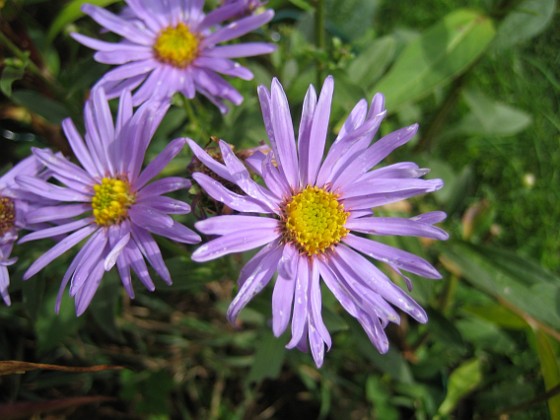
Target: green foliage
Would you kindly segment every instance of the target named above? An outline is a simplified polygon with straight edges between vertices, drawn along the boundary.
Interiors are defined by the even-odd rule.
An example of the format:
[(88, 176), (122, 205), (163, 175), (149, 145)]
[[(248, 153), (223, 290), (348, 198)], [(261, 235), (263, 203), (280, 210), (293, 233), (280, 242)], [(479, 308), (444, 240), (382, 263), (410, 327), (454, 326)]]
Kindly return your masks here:
[[(206, 147), (212, 135), (234, 144), (237, 151), (259, 145), (266, 138), (255, 88), (277, 76), (286, 88), (296, 126), (306, 90), (329, 74), (336, 76), (330, 142), (357, 100), (383, 91), (389, 113), (380, 133), (417, 121), (422, 128), (417, 139), (388, 158), (388, 162), (413, 161), (432, 169), (428, 177), (441, 177), (447, 186), (436, 194), (378, 210), (381, 215), (409, 217), (433, 210), (446, 210), (450, 241), (440, 244), (417, 238), (383, 238), (384, 242), (416, 254), (434, 263), (444, 276), (437, 282), (410, 276), (415, 288), (409, 293), (426, 309), (430, 321), (422, 326), (403, 315), (401, 324), (386, 327), (392, 345), (385, 355), (378, 354), (357, 322), (345, 312), (324, 286), (322, 314), (334, 341), (321, 370), (315, 368), (309, 354), (285, 350), (290, 331), (277, 339), (271, 332), (271, 286), (267, 288), (242, 311), (238, 325), (230, 326), (224, 315), (235, 291), (237, 275), (251, 255), (237, 255), (200, 265), (189, 258), (193, 248), (158, 239), (174, 282), (169, 287), (158, 280), (153, 294), (134, 281), (136, 298), (129, 301), (115, 272), (108, 273), (86, 314), (76, 319), (72, 300), (66, 296), (59, 315), (53, 311), (58, 285), (73, 254), (62, 257), (28, 282), (22, 283), (21, 273), (49, 244), (19, 248), (19, 263), (10, 268), (12, 307), (0, 306), (0, 360), (18, 360), (73, 367), (108, 364), (125, 370), (82, 373), (38, 370), (0, 377), (0, 414), (16, 412), (12, 402), (29, 402), (25, 414), (36, 417), (59, 408), (66, 416), (90, 418), (109, 417), (242, 419), (247, 418), (383, 418), (560, 418), (560, 244), (557, 233), (560, 216), (559, 80), (559, 18), (556, 0), (472, 1), (466, 10), (452, 0), (430, 0), (409, 5), (387, 0), (270, 0), (277, 18), (250, 38), (277, 42), (275, 54), (242, 61), (255, 75), (254, 81), (230, 80), (244, 96), (244, 102), (224, 116), (199, 95), (191, 102), (177, 94), (147, 153), (150, 160), (171, 139), (186, 135)], [(67, 34), (72, 31), (92, 33), (98, 29), (89, 19), (80, 19), (82, 0), (60, 3), (41, 0), (20, 0), (3, 4), (0, 132), (4, 161), (15, 162), (28, 153), (30, 142), (5, 140), (30, 139), (68, 153), (59, 130), (60, 121), (70, 115), (80, 127), (83, 102), (91, 86), (109, 68), (94, 61), (86, 48), (79, 47)], [(191, 203), (195, 214), (221, 212), (222, 208), (206, 209), (196, 187), (176, 197)], [(186, 150), (165, 169), (165, 175), (185, 176), (192, 155)], [(316, 43), (316, 7), (325, 2), (325, 46)], [(117, 10), (123, 3), (111, 0), (87, 1)], [(192, 213), (183, 220), (190, 226), (197, 220)]]

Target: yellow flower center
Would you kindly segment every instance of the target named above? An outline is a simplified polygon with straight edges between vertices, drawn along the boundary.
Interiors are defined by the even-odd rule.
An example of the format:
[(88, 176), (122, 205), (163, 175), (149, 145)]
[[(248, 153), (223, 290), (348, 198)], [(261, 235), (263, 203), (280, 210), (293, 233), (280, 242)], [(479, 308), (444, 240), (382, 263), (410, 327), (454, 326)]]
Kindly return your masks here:
[(192, 33), (187, 25), (183, 23), (179, 23), (176, 27), (167, 27), (160, 32), (153, 47), (157, 59), (161, 62), (169, 64), (179, 68), (185, 68), (195, 59), (198, 53), (199, 41), (196, 35)]
[(115, 178), (103, 178), (101, 183), (93, 186), (94, 191), (94, 195), (92, 199), (92, 203), (93, 215), (97, 224), (101, 226), (108, 226), (121, 223), (128, 215), (128, 210), (135, 201), (135, 194), (130, 192), (130, 186), (127, 181)]
[(7, 197), (0, 196), (0, 236), (4, 235), (8, 231), (13, 228), (15, 221), (15, 208), (13, 200)]
[(289, 200), (283, 209), (284, 231), (284, 239), (293, 243), (300, 251), (310, 256), (322, 253), (326, 250), (339, 242), (350, 231), (344, 226), (349, 215), (339, 201), (337, 195), (315, 186), (309, 186)]

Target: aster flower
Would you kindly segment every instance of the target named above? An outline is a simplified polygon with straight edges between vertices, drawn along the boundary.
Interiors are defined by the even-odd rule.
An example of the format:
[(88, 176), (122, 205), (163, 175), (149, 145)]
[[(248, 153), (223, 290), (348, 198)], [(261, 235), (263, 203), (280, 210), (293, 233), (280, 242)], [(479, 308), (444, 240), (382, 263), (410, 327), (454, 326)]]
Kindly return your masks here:
[(190, 212), (190, 206), (183, 202), (163, 195), (169, 192), (190, 187), (190, 182), (184, 178), (170, 177), (150, 182), (182, 149), (187, 139), (172, 140), (159, 155), (141, 171), (147, 146), (168, 107), (148, 101), (133, 114), (131, 95), (125, 91), (121, 96), (115, 125), (103, 89), (96, 89), (85, 106), (84, 113), (86, 132), (84, 141), (69, 118), (62, 122), (63, 129), (80, 166), (46, 149), (32, 149), (36, 158), (48, 168), (57, 184), (34, 177), (21, 175), (15, 179), (21, 187), (32, 193), (53, 201), (53, 205), (28, 212), (28, 221), (32, 223), (50, 223), (56, 225), (38, 230), (23, 237), (20, 243), (63, 235), (67, 235), (32, 264), (24, 274), (24, 280), (28, 279), (58, 257), (87, 238), (63, 277), (56, 308), (58, 312), (63, 291), (71, 280), (70, 295), (76, 298), (76, 314), (81, 315), (89, 305), (105, 273), (116, 265), (124, 288), (130, 297), (134, 297), (131, 276), (131, 269), (149, 291), (153, 291), (155, 287), (148, 271), (146, 260), (166, 283), (171, 284), (171, 277), (152, 234), (157, 234), (182, 243), (192, 244), (200, 240), (198, 235), (172, 218), (170, 214), (185, 214)]
[[(136, 90), (133, 96), (133, 105), (138, 105), (153, 97), (168, 100), (177, 91), (192, 99), (197, 91), (204, 95), (223, 112), (228, 112), (223, 99), (239, 105), (243, 99), (240, 93), (217, 73), (248, 80), (252, 79), (253, 73), (231, 59), (271, 53), (275, 48), (272, 44), (254, 42), (229, 45), (217, 45), (249, 33), (272, 19), (274, 13), (270, 10), (233, 20), (247, 12), (245, 2), (236, 2), (219, 7), (207, 14), (202, 11), (204, 2), (200, 0), (169, 0), (165, 2), (142, 0), (126, 0), (126, 13), (116, 15), (102, 8), (87, 3), (82, 10), (107, 30), (122, 36), (122, 41), (115, 43), (104, 42), (77, 33), (71, 34), (77, 41), (97, 51), (94, 57), (98, 62), (119, 66), (104, 75), (95, 85), (103, 88), (109, 98), (118, 97), (123, 90)], [(223, 27), (223, 21), (234, 20)]]
[(426, 313), (412, 298), (393, 283), (370, 259), (385, 263), (410, 282), (401, 270), (434, 279), (441, 278), (436, 269), (420, 257), (374, 240), (369, 235), (401, 235), (445, 239), (449, 236), (434, 224), (446, 218), (444, 212), (431, 212), (411, 218), (381, 217), (374, 215), (373, 208), (439, 189), (444, 185), (440, 179), (421, 180), (428, 171), (408, 161), (375, 168), (393, 150), (409, 141), (416, 133), (418, 125), (402, 128), (371, 143), (385, 114), (383, 95), (376, 94), (368, 111), (366, 100), (358, 101), (323, 160), (334, 84), (332, 77), (327, 77), (318, 99), (312, 85), (305, 96), (297, 143), (287, 100), (281, 84), (274, 78), (270, 92), (262, 85), (258, 91), (266, 129), (273, 152), (261, 158), (260, 172), (265, 186), (255, 182), (244, 165), (225, 142), (220, 143), (223, 163), (215, 160), (189, 139), (189, 144), (198, 159), (225, 181), (235, 184), (244, 194), (229, 191), (219, 181), (202, 173), (194, 173), (193, 178), (213, 198), (224, 203), (239, 214), (218, 216), (196, 223), (196, 228), (203, 233), (218, 237), (199, 247), (192, 255), (194, 261), (208, 261), (228, 254), (263, 247), (244, 266), (238, 279), (239, 289), (228, 310), (228, 318), (233, 323), (244, 306), (276, 276), (272, 300), (272, 327), (276, 337), (283, 333), (291, 320), (291, 338), (286, 348), (310, 349), (317, 367), (323, 364), (325, 346), (331, 348), (331, 338), (321, 316), (321, 279), (348, 313), (359, 321), (373, 344), (382, 353), (387, 351), (389, 344), (384, 329), (389, 322), (399, 323), (400, 317), (396, 307), (423, 324), (427, 321)]
[(18, 259), (14, 257), (10, 258), (12, 250), (18, 236), (18, 230), (29, 227), (25, 216), (30, 209), (29, 197), (21, 193), (14, 179), (16, 176), (23, 175), (36, 176), (44, 168), (34, 156), (30, 156), (20, 162), (4, 174), (0, 179), (0, 293), (6, 305), (10, 305), (11, 301), (8, 292), (8, 288), (10, 280), (7, 266), (13, 265)]

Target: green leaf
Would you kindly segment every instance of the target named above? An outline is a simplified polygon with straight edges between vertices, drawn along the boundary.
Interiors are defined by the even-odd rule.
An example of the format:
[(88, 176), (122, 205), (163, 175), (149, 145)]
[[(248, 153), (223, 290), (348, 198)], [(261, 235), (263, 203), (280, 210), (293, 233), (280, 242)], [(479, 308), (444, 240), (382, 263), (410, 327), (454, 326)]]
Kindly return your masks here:
[(472, 359), (465, 362), (451, 373), (446, 396), (444, 400), (438, 409), (438, 414), (441, 416), (449, 415), (455, 408), (462, 398), (463, 398), (475, 389), (479, 385), (483, 378), (481, 366), (481, 361), (478, 359)]
[(408, 102), (413, 102), (427, 95), (436, 88), (445, 84), (461, 73), (477, 60), (493, 39), (495, 32), (493, 22), (489, 17), (470, 10), (460, 9), (448, 15), (440, 22), (428, 29), (405, 48), (388, 74), (377, 83), (372, 92), (381, 92), (385, 94), (387, 109), (394, 109)]
[(327, 30), (335, 36), (339, 37), (346, 40), (352, 40), (361, 36), (366, 28), (372, 25), (376, 8), (378, 2), (373, 0), (325, 0), (325, 12), (326, 16)]
[(56, 37), (65, 26), (73, 22), (85, 14), (81, 10), (81, 6), (86, 3), (104, 7), (109, 5), (118, 1), (119, 0), (73, 0), (66, 5), (54, 20), (50, 27), (47, 35), (47, 39), (49, 43)]
[[(534, 333), (536, 341), (536, 347), (541, 367), (541, 371), (544, 379), (545, 385), (547, 391), (555, 387), (560, 384), (560, 368), (557, 357), (552, 346), (552, 344), (548, 336), (540, 330), (536, 330)], [(551, 419), (560, 419), (560, 395), (556, 395), (553, 397), (548, 399), (547, 401)]]
[(260, 338), (256, 346), (256, 351), (253, 363), (247, 379), (247, 383), (255, 382), (259, 382), (266, 378), (274, 379), (278, 377), (283, 363), (285, 354), (284, 341), (274, 336), (268, 328), (260, 331)]
[(372, 41), (365, 50), (361, 51), (357, 58), (350, 63), (347, 72), (349, 78), (367, 89), (371, 88), (372, 84), (381, 76), (394, 57), (397, 43), (394, 37), (388, 36)]
[(471, 109), (471, 113), (464, 117), (456, 128), (459, 133), (470, 135), (485, 135), (508, 136), (514, 135), (525, 129), (532, 121), (531, 116), (525, 112), (500, 102), (494, 101), (481, 93), (476, 91), (465, 91), (463, 97)]
[(518, 5), (512, 12), (508, 14), (498, 27), (496, 37), (493, 43), (493, 48), (497, 49), (506, 49), (518, 43), (528, 40), (542, 32), (546, 28), (553, 18), (556, 7), (556, 0), (525, 0)]
[(292, 4), (300, 8), (305, 11), (310, 12), (314, 10), (314, 8), (308, 1), (304, 0), (289, 0)]
[(492, 296), (508, 303), (513, 310), (521, 315), (526, 314), (538, 321), (560, 331), (560, 311), (557, 304), (560, 293), (560, 279), (536, 265), (533, 261), (510, 252), (488, 247), (477, 246), (464, 243), (448, 243), (442, 251), (444, 257), (443, 261), (449, 269), (460, 274), (477, 287)]
[(8, 63), (4, 63), (7, 65), (4, 68), (0, 77), (0, 89), (5, 96), (10, 97), (12, 94), (12, 84), (17, 81), (22, 79), (24, 75), (25, 71), (26, 63), (22, 63), (19, 65), (9, 65)]
[(498, 304), (493, 303), (488, 305), (466, 305), (461, 308), (464, 311), (501, 327), (512, 329), (524, 329), (528, 327), (528, 324), (520, 317), (510, 310)]
[(22, 106), (28, 109), (28, 110), (41, 116), (53, 124), (59, 124), (64, 118), (69, 116), (69, 112), (63, 104), (54, 100), (41, 95), (38, 92), (30, 90), (18, 90), (13, 92), (12, 97), (13, 101)]
[(56, 314), (54, 310), (56, 298), (56, 295), (52, 294), (49, 299), (44, 300), (40, 313), (35, 323), (35, 331), (37, 338), (37, 348), (39, 353), (45, 353), (59, 346), (64, 339), (75, 334), (83, 324), (84, 318), (80, 318), (76, 317), (73, 300), (67, 297), (63, 297), (59, 314)]

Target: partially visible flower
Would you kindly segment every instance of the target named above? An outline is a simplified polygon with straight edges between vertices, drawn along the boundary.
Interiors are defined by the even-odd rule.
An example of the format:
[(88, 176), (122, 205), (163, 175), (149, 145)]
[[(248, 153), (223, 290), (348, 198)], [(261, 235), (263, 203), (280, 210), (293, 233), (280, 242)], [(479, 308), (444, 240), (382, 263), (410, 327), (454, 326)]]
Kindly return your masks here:
[(173, 219), (170, 215), (190, 213), (190, 206), (184, 202), (168, 197), (163, 194), (190, 187), (190, 182), (184, 178), (170, 177), (150, 182), (182, 149), (187, 139), (180, 138), (171, 141), (159, 155), (142, 170), (146, 150), (155, 131), (166, 112), (168, 106), (152, 102), (146, 103), (133, 114), (130, 92), (124, 92), (120, 98), (118, 117), (114, 125), (106, 97), (102, 89), (95, 89), (84, 110), (86, 133), (83, 140), (70, 119), (63, 120), (62, 127), (80, 166), (46, 149), (32, 149), (35, 157), (51, 171), (51, 176), (62, 185), (47, 182), (36, 177), (20, 175), (15, 179), (22, 188), (54, 202), (51, 206), (41, 208), (27, 214), (30, 223), (52, 223), (57, 226), (40, 229), (23, 237), (19, 243), (62, 235), (68, 235), (36, 260), (24, 274), (24, 279), (28, 279), (65, 252), (87, 238), (86, 242), (71, 263), (63, 278), (56, 306), (58, 312), (63, 291), (71, 280), (70, 295), (76, 298), (76, 314), (81, 315), (89, 305), (105, 273), (116, 265), (124, 287), (130, 297), (134, 297), (131, 279), (131, 269), (148, 290), (153, 291), (155, 287), (148, 271), (146, 260), (166, 283), (171, 284), (171, 277), (152, 234), (160, 235), (179, 242), (191, 244), (201, 240), (198, 235)]
[(27, 199), (31, 198), (20, 192), (14, 178), (20, 175), (36, 176), (44, 168), (34, 156), (30, 156), (20, 162), (3, 175), (0, 179), (0, 293), (6, 305), (10, 305), (11, 301), (8, 292), (8, 288), (10, 281), (9, 273), (7, 267), (15, 263), (17, 258), (14, 257), (10, 258), (13, 246), (17, 239), (19, 230), (28, 227), (26, 215), (30, 207)]
[(250, 32), (271, 20), (274, 14), (271, 10), (241, 18), (222, 27), (223, 22), (243, 15), (246, 10), (245, 2), (236, 2), (219, 7), (206, 15), (203, 11), (203, 1), (193, 0), (170, 0), (166, 2), (143, 0), (126, 0), (126, 13), (116, 15), (102, 8), (88, 4), (83, 6), (83, 11), (106, 29), (123, 37), (119, 43), (110, 43), (98, 40), (77, 33), (71, 34), (77, 41), (97, 51), (94, 57), (99, 62), (119, 66), (103, 76), (95, 86), (103, 88), (109, 98), (117, 97), (125, 90), (135, 90), (132, 103), (137, 106), (151, 98), (167, 101), (177, 91), (192, 99), (197, 91), (204, 95), (225, 113), (227, 109), (224, 99), (238, 105), (244, 100), (240, 93), (217, 73), (249, 80), (253, 78), (252, 72), (230, 59), (265, 54), (275, 51), (274, 45), (256, 42), (234, 44), (222, 46), (218, 44), (232, 40)]
[(264, 179), (264, 186), (254, 181), (243, 163), (232, 152), (227, 143), (220, 142), (222, 162), (215, 160), (189, 139), (189, 145), (198, 159), (225, 181), (235, 185), (244, 193), (235, 193), (205, 173), (194, 173), (193, 178), (210, 196), (242, 214), (217, 216), (196, 223), (197, 230), (216, 238), (198, 248), (191, 257), (196, 261), (208, 261), (224, 255), (264, 246), (242, 269), (238, 280), (239, 290), (228, 310), (228, 318), (232, 323), (249, 301), (267, 285), (275, 273), (277, 274), (272, 299), (272, 327), (276, 337), (283, 333), (291, 320), (292, 338), (286, 347), (306, 350), (309, 345), (317, 367), (323, 364), (325, 345), (330, 349), (331, 339), (321, 315), (321, 278), (347, 312), (359, 321), (373, 344), (382, 353), (388, 351), (389, 343), (384, 329), (389, 322), (399, 323), (400, 317), (395, 306), (422, 323), (427, 321), (426, 313), (415, 301), (392, 282), (368, 257), (387, 264), (410, 283), (401, 270), (434, 279), (441, 277), (435, 268), (420, 257), (374, 240), (370, 236), (400, 235), (447, 239), (447, 233), (432, 225), (445, 219), (446, 213), (435, 211), (407, 219), (375, 216), (373, 208), (439, 189), (444, 185), (440, 179), (419, 179), (428, 172), (410, 161), (374, 168), (396, 148), (408, 142), (416, 133), (418, 125), (402, 128), (371, 143), (385, 114), (383, 97), (379, 94), (374, 97), (369, 111), (365, 100), (360, 101), (352, 111), (324, 158), (334, 81), (328, 76), (318, 99), (312, 85), (305, 96), (297, 144), (287, 100), (281, 84), (274, 78), (270, 92), (262, 85), (258, 91), (266, 129), (273, 151), (262, 158), (259, 172)]
[(239, 16), (246, 15), (252, 13), (257, 9), (265, 5), (267, 1), (253, 0), (222, 0), (222, 5), (243, 5), (244, 9), (239, 14)]

